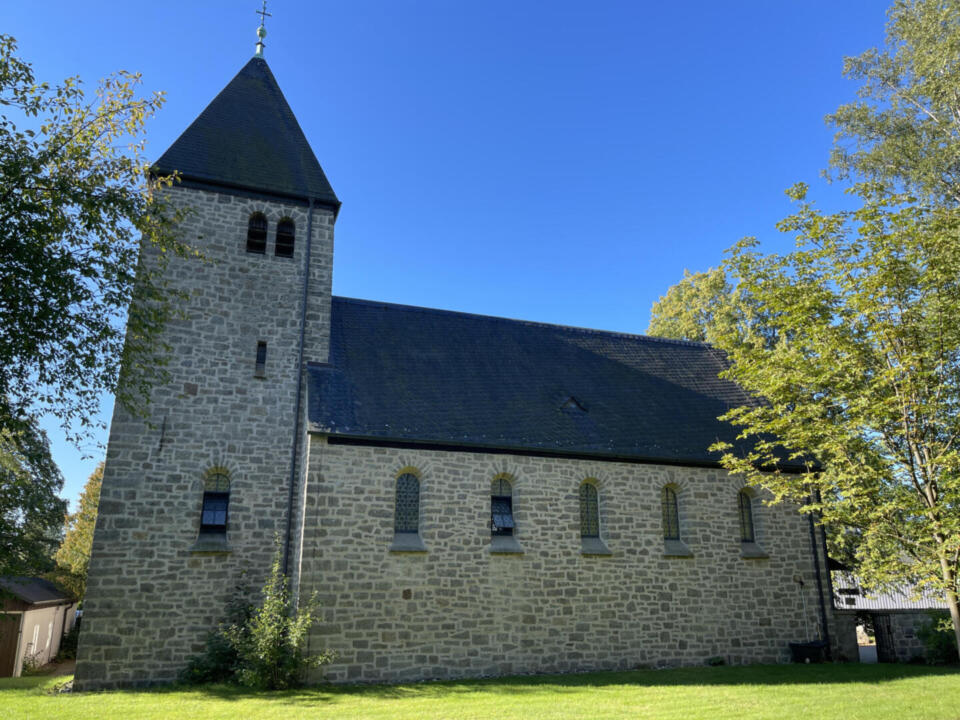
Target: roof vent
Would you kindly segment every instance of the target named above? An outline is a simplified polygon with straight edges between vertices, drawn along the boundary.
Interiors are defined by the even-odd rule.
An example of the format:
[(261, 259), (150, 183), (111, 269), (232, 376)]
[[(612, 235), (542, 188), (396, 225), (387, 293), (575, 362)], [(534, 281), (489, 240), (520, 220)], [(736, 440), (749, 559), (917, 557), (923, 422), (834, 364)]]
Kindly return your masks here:
[(560, 410), (580, 412), (586, 412), (585, 406), (575, 397), (571, 395), (564, 400), (560, 406)]

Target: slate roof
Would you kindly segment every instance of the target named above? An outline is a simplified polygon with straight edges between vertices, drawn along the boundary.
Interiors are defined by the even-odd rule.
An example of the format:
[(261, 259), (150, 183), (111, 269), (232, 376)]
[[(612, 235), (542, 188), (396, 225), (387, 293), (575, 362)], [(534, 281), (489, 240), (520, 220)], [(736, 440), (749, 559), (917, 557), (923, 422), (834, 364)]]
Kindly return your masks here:
[(60, 603), (73, 601), (70, 595), (60, 590), (56, 585), (42, 578), (14, 576), (0, 577), (0, 590), (6, 591), (28, 604), (34, 605)]
[(152, 169), (155, 174), (167, 174), (177, 170), (184, 180), (305, 200), (311, 197), (322, 205), (339, 208), (339, 202), (265, 60), (254, 56), (157, 161)]
[(732, 427), (717, 420), (727, 409), (753, 401), (739, 386), (716, 376), (726, 366), (723, 354), (705, 344), (553, 325), (346, 298), (333, 297), (330, 364), (308, 365), (308, 411), (311, 431), (353, 438), (583, 455), (687, 464), (715, 464), (720, 456), (707, 450), (718, 438), (738, 444)]

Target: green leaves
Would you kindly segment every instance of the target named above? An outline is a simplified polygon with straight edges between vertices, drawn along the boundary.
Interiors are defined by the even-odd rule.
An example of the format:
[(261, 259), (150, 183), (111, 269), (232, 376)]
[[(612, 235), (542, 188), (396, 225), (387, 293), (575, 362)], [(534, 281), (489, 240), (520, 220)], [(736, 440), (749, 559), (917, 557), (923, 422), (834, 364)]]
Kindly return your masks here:
[[(163, 261), (153, 271), (137, 265), (141, 247), (162, 256), (190, 254), (175, 233), (178, 216), (165, 206), (148, 177), (148, 163), (142, 156), (146, 122), (163, 103), (162, 94), (138, 97), (139, 74), (120, 72), (102, 80), (90, 97), (78, 78), (69, 78), (56, 86), (36, 82), (30, 65), (17, 58), (15, 40), (0, 35), (0, 173), (0, 425), (17, 437), (32, 415), (50, 413), (75, 430), (75, 441), (88, 434), (104, 392), (117, 392), (117, 400), (132, 411), (143, 413), (150, 385), (164, 378), (165, 349), (159, 340), (164, 323), (173, 314), (177, 296), (166, 288), (162, 279)], [(124, 386), (118, 384), (122, 359), (137, 379)], [(23, 118), (28, 127), (20, 131), (12, 118)], [(127, 308), (135, 300), (138, 308), (128, 315)]]

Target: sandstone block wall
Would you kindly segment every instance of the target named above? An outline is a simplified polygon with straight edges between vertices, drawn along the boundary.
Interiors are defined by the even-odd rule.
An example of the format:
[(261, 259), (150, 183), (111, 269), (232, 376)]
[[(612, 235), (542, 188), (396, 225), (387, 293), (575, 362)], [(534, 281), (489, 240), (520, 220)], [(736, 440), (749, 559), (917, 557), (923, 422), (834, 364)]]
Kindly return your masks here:
[[(788, 642), (813, 639), (820, 624), (808, 523), (793, 507), (755, 505), (758, 542), (768, 558), (741, 557), (736, 480), (720, 470), (477, 453), (398, 449), (328, 444), (324, 437), (312, 434), (303, 504), (302, 595), (316, 589), (323, 604), (324, 621), (311, 635), (312, 646), (334, 649), (340, 657), (322, 673), (328, 681), (399, 681), (518, 673), (579, 671), (669, 665), (696, 665), (718, 655), (730, 663), (788, 661)], [(412, 467), (421, 477), (421, 531), (426, 553), (392, 553), (395, 477)], [(499, 472), (512, 477), (516, 538), (524, 553), (503, 555), (490, 553), (490, 483)], [(600, 492), (601, 536), (612, 555), (591, 557), (580, 552), (578, 491), (581, 481), (594, 478)], [(682, 537), (693, 557), (666, 557), (661, 526), (660, 490), (667, 482), (678, 488)]]
[[(285, 532), (296, 388), (301, 379), (297, 359), (307, 218), (306, 207), (199, 190), (175, 188), (166, 191), (178, 206), (193, 208), (182, 226), (185, 241), (202, 251), (206, 260), (172, 259), (166, 273), (173, 286), (188, 293), (183, 318), (168, 325), (164, 337), (171, 346), (169, 383), (154, 389), (147, 420), (133, 417), (118, 406), (114, 411), (91, 561), (76, 679), (78, 690), (171, 681), (189, 656), (201, 648), (206, 635), (223, 617), (227, 597), (239, 582), (256, 589), (270, 566), (274, 534)], [(327, 360), (333, 244), (333, 214), (314, 209), (311, 285), (305, 360)], [(232, 479), (227, 537), (230, 553), (196, 553), (205, 471), (215, 464), (227, 467)], [(265, 212), (269, 222), (266, 255), (245, 252), (248, 217), (255, 211)], [(274, 256), (276, 223), (286, 216), (296, 221), (295, 257)], [(266, 378), (254, 378), (257, 341), (267, 341)], [(145, 249), (145, 262), (156, 262), (152, 252)]]

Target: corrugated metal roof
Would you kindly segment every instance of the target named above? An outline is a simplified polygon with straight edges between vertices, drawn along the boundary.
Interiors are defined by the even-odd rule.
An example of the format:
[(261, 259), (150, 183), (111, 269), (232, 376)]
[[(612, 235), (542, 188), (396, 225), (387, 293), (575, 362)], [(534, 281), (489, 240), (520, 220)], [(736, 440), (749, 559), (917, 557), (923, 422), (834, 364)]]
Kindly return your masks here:
[(332, 304), (330, 365), (309, 365), (308, 406), (311, 430), (355, 438), (592, 455), (691, 464), (715, 464), (720, 456), (707, 448), (721, 439), (743, 448), (734, 428), (716, 418), (733, 407), (754, 402), (740, 387), (717, 376), (727, 366), (723, 354), (705, 344), (577, 328), (337, 297)]
[(855, 574), (847, 572), (833, 572), (832, 577), (835, 597), (834, 602), (836, 608), (842, 610), (909, 610), (948, 609), (944, 596), (929, 589), (918, 590), (914, 586), (907, 585), (887, 589), (879, 593), (869, 593), (863, 590)]

